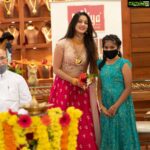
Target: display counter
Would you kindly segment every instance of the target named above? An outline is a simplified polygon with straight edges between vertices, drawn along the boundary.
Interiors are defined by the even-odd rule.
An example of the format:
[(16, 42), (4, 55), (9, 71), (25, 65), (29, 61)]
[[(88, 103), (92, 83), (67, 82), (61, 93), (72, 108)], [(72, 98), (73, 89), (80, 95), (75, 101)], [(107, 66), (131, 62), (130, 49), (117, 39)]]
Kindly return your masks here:
[[(132, 95), (135, 108), (135, 109), (137, 120), (141, 121), (142, 120), (150, 120), (150, 114), (147, 114), (147, 112), (150, 112), (150, 80), (134, 80), (132, 84)], [(38, 102), (42, 102), (47, 101), (50, 94), (50, 89), (52, 85), (52, 83), (47, 83), (39, 82), (39, 84), (35, 86), (30, 86), (30, 90), (32, 94), (33, 92)]]

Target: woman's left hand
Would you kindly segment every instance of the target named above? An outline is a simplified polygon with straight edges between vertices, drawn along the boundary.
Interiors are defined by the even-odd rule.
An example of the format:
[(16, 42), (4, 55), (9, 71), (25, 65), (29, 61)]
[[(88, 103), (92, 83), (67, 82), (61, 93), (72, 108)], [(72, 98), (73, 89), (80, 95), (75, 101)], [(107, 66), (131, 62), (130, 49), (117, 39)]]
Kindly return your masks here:
[(79, 86), (84, 90), (85, 90), (89, 87), (87, 86), (89, 85), (83, 84)]
[(115, 115), (118, 108), (115, 104), (111, 106), (108, 110), (108, 111), (113, 117)]

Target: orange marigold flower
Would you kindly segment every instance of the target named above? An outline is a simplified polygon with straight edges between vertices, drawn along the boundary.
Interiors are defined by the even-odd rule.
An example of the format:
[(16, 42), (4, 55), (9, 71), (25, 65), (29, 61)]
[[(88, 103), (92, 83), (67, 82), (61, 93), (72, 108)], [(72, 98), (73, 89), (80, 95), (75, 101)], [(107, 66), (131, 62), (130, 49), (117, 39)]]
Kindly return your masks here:
[(41, 120), (44, 125), (47, 126), (51, 123), (50, 117), (47, 115), (45, 115), (41, 117)]

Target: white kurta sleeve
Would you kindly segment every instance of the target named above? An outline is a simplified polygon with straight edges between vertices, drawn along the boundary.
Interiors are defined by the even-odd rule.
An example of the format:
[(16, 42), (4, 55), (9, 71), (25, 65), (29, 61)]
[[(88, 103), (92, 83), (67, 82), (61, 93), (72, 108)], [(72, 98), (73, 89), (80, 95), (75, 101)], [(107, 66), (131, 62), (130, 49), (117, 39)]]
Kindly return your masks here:
[(28, 103), (32, 100), (31, 93), (30, 94), (29, 88), (24, 78), (22, 77), (21, 77), (18, 85), (19, 95), (19, 99), (20, 105), (27, 103)]

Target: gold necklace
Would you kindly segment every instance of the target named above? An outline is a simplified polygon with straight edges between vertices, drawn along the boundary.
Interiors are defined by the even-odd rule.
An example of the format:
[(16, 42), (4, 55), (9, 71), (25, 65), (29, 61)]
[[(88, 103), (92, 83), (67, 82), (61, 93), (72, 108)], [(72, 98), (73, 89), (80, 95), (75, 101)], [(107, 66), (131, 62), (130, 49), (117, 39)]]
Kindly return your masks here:
[[(84, 50), (84, 45), (82, 45), (82, 47), (78, 47), (78, 48), (75, 45), (77, 45), (76, 43), (74, 43), (74, 41), (72, 40), (73, 48), (74, 48), (74, 53), (75, 53), (75, 63), (76, 65), (80, 65), (82, 63), (83, 60), (82, 61), (81, 54), (83, 53)], [(77, 53), (78, 49), (80, 49), (80, 53)], [(80, 46), (81, 44), (80, 45), (78, 44), (78, 46)], [(83, 44), (83, 43), (82, 43)]]
[(79, 65), (80, 63), (81, 65), (82, 60), (80, 58), (76, 58), (75, 60), (75, 64)]
[[(4, 4), (7, 14), (8, 15), (12, 14), (11, 13), (10, 8), (11, 10), (11, 6), (12, 0), (3, 0)], [(9, 6), (8, 7), (8, 5), (9, 5)]]
[(43, 27), (43, 29), (42, 29), (45, 37), (49, 43), (51, 40), (51, 28), (48, 29), (47, 27)]
[(46, 5), (48, 10), (50, 11), (50, 7), (49, 3), (53, 1), (51, 0), (45, 0)]
[(13, 30), (13, 31), (9, 28), (8, 27), (8, 32), (11, 33), (15, 38), (16, 28), (12, 28)]
[(37, 13), (36, 6), (37, 2), (36, 4), (36, 0), (34, 0), (34, 2), (31, 1), (33, 0), (29, 0), (30, 3), (33, 9), (32, 11), (34, 15), (35, 14)]

